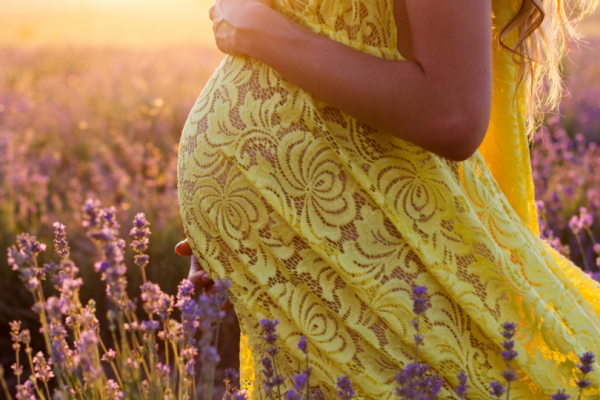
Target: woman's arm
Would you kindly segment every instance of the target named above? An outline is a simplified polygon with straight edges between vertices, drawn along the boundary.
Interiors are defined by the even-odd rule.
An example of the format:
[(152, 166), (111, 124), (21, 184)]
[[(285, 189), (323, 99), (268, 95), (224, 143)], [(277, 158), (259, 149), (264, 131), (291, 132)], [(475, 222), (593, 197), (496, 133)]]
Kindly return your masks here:
[[(360, 120), (383, 131), (420, 146), (434, 153), (452, 160), (465, 160), (475, 152), (482, 141), (488, 126), (491, 107), (492, 87), (491, 48), (491, 6), (489, 1), (471, 0), (405, 0), (412, 37), (412, 59), (397, 61), (380, 59), (323, 37), (289, 20), (262, 3), (239, 0), (218, 0), (211, 12), (217, 44), (222, 51), (231, 54), (246, 54), (268, 64), (290, 82)], [(395, 0), (397, 17), (404, 2)]]

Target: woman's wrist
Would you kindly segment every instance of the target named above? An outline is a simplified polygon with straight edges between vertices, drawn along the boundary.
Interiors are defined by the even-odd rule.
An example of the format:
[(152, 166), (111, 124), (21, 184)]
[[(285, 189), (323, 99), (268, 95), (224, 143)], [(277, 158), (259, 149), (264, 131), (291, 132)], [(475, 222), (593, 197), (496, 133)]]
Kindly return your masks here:
[(286, 19), (282, 15), (277, 12), (263, 3), (256, 2), (250, 4), (246, 10), (247, 14), (244, 19), (246, 22), (239, 30), (239, 34), (237, 34), (236, 47), (238, 51), (251, 57), (257, 58), (257, 51), (262, 44), (263, 46), (271, 30), (275, 26), (279, 27), (281, 23), (278, 19)]

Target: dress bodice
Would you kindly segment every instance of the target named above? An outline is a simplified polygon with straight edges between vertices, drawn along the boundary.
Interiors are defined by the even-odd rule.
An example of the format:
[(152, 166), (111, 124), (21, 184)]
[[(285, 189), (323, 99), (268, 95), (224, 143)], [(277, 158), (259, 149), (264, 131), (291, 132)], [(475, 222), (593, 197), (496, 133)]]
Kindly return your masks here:
[(387, 59), (400, 59), (401, 57), (397, 49), (397, 35), (393, 12), (393, 0), (276, 0), (275, 8), (287, 17), (301, 24), (318, 33), (362, 51)]

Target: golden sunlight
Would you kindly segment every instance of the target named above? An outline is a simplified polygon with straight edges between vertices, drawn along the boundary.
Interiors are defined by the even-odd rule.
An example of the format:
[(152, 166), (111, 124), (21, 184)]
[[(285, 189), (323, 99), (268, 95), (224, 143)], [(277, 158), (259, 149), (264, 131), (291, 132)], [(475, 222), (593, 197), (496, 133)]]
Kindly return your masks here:
[[(42, 45), (46, 44), (101, 45), (112, 45), (153, 47), (181, 43), (213, 44), (211, 24), (208, 18), (208, 11), (215, 0), (17, 0), (0, 0), (0, 45)], [(600, 37), (600, 24), (597, 17), (588, 19), (583, 28), (584, 35), (590, 37)]]
[(0, 0), (0, 45), (31, 45), (54, 44), (93, 45), (115, 45), (153, 47), (179, 43), (196, 43), (209, 44), (213, 43), (211, 25), (208, 16), (208, 10), (214, 2), (210, 0), (18, 0)]

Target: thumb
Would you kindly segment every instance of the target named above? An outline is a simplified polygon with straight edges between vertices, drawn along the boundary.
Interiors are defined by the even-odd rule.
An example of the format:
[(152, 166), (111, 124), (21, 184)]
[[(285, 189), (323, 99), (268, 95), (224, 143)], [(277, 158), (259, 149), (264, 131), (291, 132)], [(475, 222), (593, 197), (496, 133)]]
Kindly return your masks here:
[(193, 253), (190, 245), (189, 244), (187, 238), (176, 245), (175, 250), (175, 251), (178, 255), (185, 256), (189, 256), (193, 255)]

